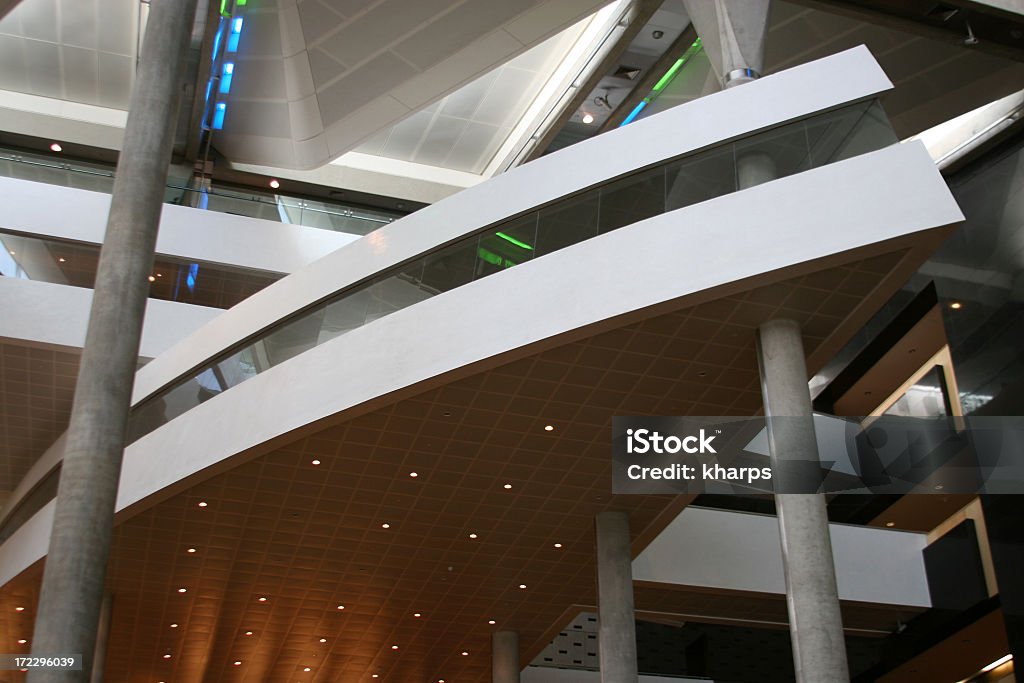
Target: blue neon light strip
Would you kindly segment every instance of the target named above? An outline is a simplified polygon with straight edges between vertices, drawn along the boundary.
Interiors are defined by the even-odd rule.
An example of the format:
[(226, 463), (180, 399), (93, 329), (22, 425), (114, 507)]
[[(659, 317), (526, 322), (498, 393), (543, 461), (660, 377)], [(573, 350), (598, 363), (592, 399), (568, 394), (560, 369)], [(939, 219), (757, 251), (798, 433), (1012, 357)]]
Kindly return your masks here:
[(227, 62), (223, 65), (219, 88), (219, 92), (223, 94), (229, 93), (231, 85), (234, 65), (232, 62)]
[(243, 25), (243, 17), (237, 17), (232, 21), (230, 34), (228, 38), (227, 48), (227, 52), (232, 53), (237, 52), (241, 33)]
[(648, 101), (645, 99), (639, 103), (623, 121), (619, 125), (619, 127), (625, 126), (633, 121), (647, 105)]
[(218, 102), (215, 107), (212, 125), (212, 129), (219, 130), (223, 128), (226, 111), (226, 103), (222, 102)]

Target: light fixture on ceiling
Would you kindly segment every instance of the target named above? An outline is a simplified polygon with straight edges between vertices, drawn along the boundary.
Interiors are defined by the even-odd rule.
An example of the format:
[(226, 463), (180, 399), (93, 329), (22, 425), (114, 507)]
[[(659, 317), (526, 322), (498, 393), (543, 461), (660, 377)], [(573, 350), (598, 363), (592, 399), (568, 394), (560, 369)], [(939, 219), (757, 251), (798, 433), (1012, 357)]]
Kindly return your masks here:
[(413, 617), (416, 618), (421, 618), (422, 616), (422, 614), (418, 612), (414, 613), (413, 612)]
[(59, 257), (57, 262), (64, 263), (66, 262), (66, 259), (63, 257)]
[(253, 634), (253, 632), (251, 631), (247, 631), (243, 634), (246, 636), (252, 636)]
[(496, 621), (494, 620), (489, 620), (487, 623), (490, 625), (495, 625), (496, 623)]
[(197, 504), (199, 508), (204, 508), (208, 506), (208, 503), (205, 501), (201, 501)]
[(379, 678), (379, 674), (372, 674), (371, 678), (375, 678), (373, 679)]
[(182, 594), (187, 592), (187, 588), (183, 587), (182, 587), (178, 589), (177, 588), (177, 592)]
[(419, 476), (417, 472), (413, 471), (409, 473), (409, 475), (411, 478), (415, 478)]
[(345, 606), (342, 604), (338, 604), (336, 609), (340, 611), (345, 609)]
[(479, 537), (478, 536), (476, 533), (470, 533), (468, 537), (471, 539), (475, 539)]
[(233, 662), (234, 667), (235, 666), (239, 666), (243, 663), (241, 661), (237, 660)]
[(656, 40), (660, 40), (664, 35), (664, 31), (663, 31), (659, 29), (656, 29), (652, 31), (652, 38)]
[(55, 142), (51, 143), (50, 147), (49, 147), (51, 151), (56, 152), (60, 152), (62, 151), (62, 147), (59, 143)]
[(20, 639), (16, 642), (18, 642), (18, 644), (26, 644), (28, 640), (24, 639)]
[(326, 643), (327, 641), (327, 639), (325, 638), (320, 638), (319, 641), (321, 643)]
[(885, 524), (886, 527), (891, 528), (895, 526), (895, 522), (891, 521), (887, 522)]
[(508, 490), (512, 489), (512, 485), (510, 483), (506, 483), (503, 487), (504, 489)]
[(257, 601), (263, 603), (267, 602), (268, 598), (264, 596), (260, 596)]
[(280, 186), (280, 182), (276, 179), (271, 179), (269, 182), (269, 186), (273, 189), (278, 189)]
[(560, 549), (564, 546), (560, 543), (554, 543), (554, 548), (559, 549)]
[(173, 656), (169, 653), (167, 653), (162, 656), (163, 659), (169, 659)]
[(461, 654), (461, 656), (468, 656), (469, 654), (469, 652), (467, 651), (462, 651)]
[(594, 120), (594, 116), (588, 112), (583, 114), (582, 119), (583, 124), (591, 124)]
[(980, 670), (982, 673), (986, 673), (995, 669), (1007, 663), (1013, 659), (1012, 654), (1008, 654), (992, 662)]
[(18, 606), (14, 608), (16, 612), (23, 612), (25, 609), (26, 608), (22, 606)]
[(549, 424), (544, 427), (544, 430), (549, 432), (554, 430), (554, 426)]
[(381, 528), (385, 529), (389, 529), (390, 528), (390, 524), (388, 523), (382, 523)]
[(959, 302), (953, 302), (949, 305), (951, 309), (957, 310), (962, 308), (962, 304)]
[(311, 670), (311, 668), (309, 667), (304, 667), (303, 670), (305, 672), (310, 672)]
[(313, 459), (310, 463), (314, 466), (319, 466), (321, 463), (322, 462), (318, 459)]
[(519, 584), (519, 589), (526, 589), (527, 587), (527, 585), (525, 584)]
[(393, 644), (391, 647), (392, 650), (398, 650), (399, 648), (400, 647), (396, 644)]
[(152, 283), (153, 282), (155, 282), (156, 278), (154, 275), (150, 275), (149, 277), (148, 275), (148, 281)]
[(198, 552), (197, 551), (197, 549), (193, 547), (191, 547), (187, 549), (187, 553), (191, 553), (190, 554)]
[(172, 623), (168, 626), (171, 628), (178, 628), (179, 625), (176, 623)]

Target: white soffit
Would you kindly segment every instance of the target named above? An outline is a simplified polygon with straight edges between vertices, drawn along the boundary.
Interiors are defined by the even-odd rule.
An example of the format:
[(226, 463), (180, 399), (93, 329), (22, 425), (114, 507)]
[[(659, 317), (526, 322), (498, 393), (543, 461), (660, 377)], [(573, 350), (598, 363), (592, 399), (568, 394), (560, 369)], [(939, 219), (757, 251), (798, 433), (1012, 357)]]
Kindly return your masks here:
[(369, 3), (350, 0), (282, 0), (275, 6), (252, 3), (247, 6), (225, 122), (215, 144), (233, 162), (283, 168), (314, 169), (356, 147), (359, 143), (598, 10), (607, 0), (384, 0)]

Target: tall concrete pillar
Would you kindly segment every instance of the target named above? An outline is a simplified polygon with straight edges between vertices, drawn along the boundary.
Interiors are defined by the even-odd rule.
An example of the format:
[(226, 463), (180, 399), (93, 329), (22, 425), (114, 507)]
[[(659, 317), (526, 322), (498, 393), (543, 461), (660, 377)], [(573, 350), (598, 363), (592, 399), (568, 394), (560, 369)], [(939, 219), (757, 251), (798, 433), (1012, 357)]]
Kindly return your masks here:
[[(782, 493), (775, 496), (778, 522), (781, 536), (790, 631), (797, 683), (840, 683), (849, 681), (849, 677), (825, 499), (821, 493)], [(819, 461), (800, 326), (795, 321), (779, 319), (767, 322), (760, 327), (757, 341), (762, 391), (767, 422), (771, 462), (774, 470), (779, 471), (781, 462), (815, 463)]]
[(197, 0), (152, 0), (113, 190), (107, 228), (98, 267), (88, 329), (70, 419), (48, 555), (46, 561), (32, 643), (32, 655), (78, 654), (83, 656), (82, 671), (31, 670), (27, 677), (30, 683), (85, 682), (91, 673), (112, 532), (113, 514), (121, 466), (124, 437), (157, 234), (182, 85), (182, 66), (185, 61)]
[(107, 591), (102, 602), (98, 625), (90, 683), (103, 683), (104, 677), (106, 655), (108, 650), (109, 638), (112, 615), (112, 605), (113, 597), (111, 593)]
[(492, 634), (492, 683), (520, 683), (520, 658), (518, 633), (514, 631), (498, 631)]
[(599, 626), (599, 657), (602, 683), (638, 683), (635, 618), (632, 571), (632, 555), (628, 513), (610, 511), (599, 513), (596, 518)]

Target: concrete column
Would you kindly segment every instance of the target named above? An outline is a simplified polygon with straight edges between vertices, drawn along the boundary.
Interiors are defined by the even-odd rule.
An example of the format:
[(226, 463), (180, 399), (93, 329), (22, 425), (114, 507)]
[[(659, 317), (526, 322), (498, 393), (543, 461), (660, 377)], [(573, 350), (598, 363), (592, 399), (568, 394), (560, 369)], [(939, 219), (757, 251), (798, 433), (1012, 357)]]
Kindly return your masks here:
[(68, 431), (49, 550), (46, 561), (32, 643), (32, 655), (74, 654), (83, 656), (82, 671), (46, 671), (34, 669), (27, 675), (30, 683), (85, 682), (91, 673), (112, 532), (112, 523), (128, 414), (155, 245), (182, 84), (182, 76), (197, 0), (152, 0), (114, 185), (105, 239), (100, 258), (90, 316)]
[(104, 678), (105, 662), (108, 647), (112, 613), (112, 594), (107, 591), (102, 602), (97, 633), (90, 683), (103, 683)]
[(610, 511), (599, 513), (596, 517), (599, 625), (599, 657), (602, 683), (638, 683), (635, 618), (632, 571), (632, 556), (628, 513)]
[(763, 72), (765, 39), (771, 0), (684, 0), (684, 4), (714, 69), (724, 88), (732, 87), (759, 78)]
[[(840, 683), (849, 681), (849, 677), (825, 499), (821, 493), (782, 493), (775, 496), (778, 523), (781, 535), (791, 639), (797, 683)], [(760, 327), (757, 341), (762, 391), (767, 420), (771, 463), (777, 472), (781, 462), (819, 462), (800, 326), (792, 320), (771, 320)]]
[(519, 640), (518, 633), (514, 631), (498, 631), (492, 634), (492, 683), (519, 683), (521, 670), (520, 663)]

